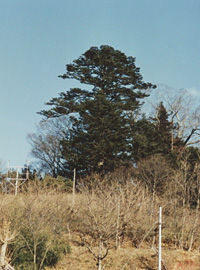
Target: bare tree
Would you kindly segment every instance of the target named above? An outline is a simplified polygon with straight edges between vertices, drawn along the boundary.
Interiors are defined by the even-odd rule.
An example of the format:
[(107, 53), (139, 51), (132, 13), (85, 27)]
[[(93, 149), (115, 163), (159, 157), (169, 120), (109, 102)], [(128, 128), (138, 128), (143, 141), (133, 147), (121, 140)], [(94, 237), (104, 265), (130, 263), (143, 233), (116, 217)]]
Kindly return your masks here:
[(85, 199), (84, 204), (82, 201), (82, 206), (79, 210), (79, 218), (81, 215), (81, 222), (79, 223), (78, 230), (79, 239), (80, 240), (76, 241), (85, 246), (95, 259), (97, 264), (97, 269), (100, 270), (102, 269), (102, 262), (107, 255), (108, 255), (109, 249), (114, 248), (114, 244), (112, 244), (115, 238), (117, 225), (117, 204), (111, 199), (110, 194), (106, 193), (99, 196), (92, 192), (89, 196), (85, 193)]
[(200, 142), (199, 136), (200, 132), (200, 113), (199, 98), (191, 94), (188, 90), (184, 89), (177, 90), (173, 88), (166, 85), (160, 84), (156, 90), (152, 91), (151, 95), (146, 99), (146, 105), (144, 109), (149, 112), (150, 115), (156, 118), (158, 105), (162, 101), (169, 114), (169, 121), (173, 122), (174, 129), (173, 127), (172, 142), (172, 149), (173, 147), (173, 139), (176, 137), (180, 138), (184, 143), (186, 145), (194, 145)]
[(0, 188), (2, 192), (5, 192), (6, 190), (6, 184), (5, 180), (6, 176), (6, 172), (4, 163), (0, 160)]
[(165, 207), (167, 216), (166, 223), (166, 231), (168, 239), (173, 242), (176, 248), (187, 249), (191, 249), (194, 238), (194, 233), (197, 229), (198, 216), (199, 204), (199, 190), (198, 168), (197, 164), (191, 164), (191, 151), (184, 151), (178, 161), (178, 167), (173, 172), (172, 179), (167, 187), (167, 191), (164, 195)]
[[(102, 177), (98, 175), (92, 175), (87, 177), (87, 182), (85, 178), (80, 188), (80, 195), (72, 211), (75, 213), (73, 221), (69, 224), (73, 237), (76, 235), (75, 240), (79, 245), (84, 246), (96, 261), (97, 269), (100, 270), (106, 267), (104, 260), (109, 253), (110, 249), (118, 249), (123, 245), (123, 241), (128, 237), (133, 241), (139, 238), (137, 245), (141, 242), (146, 232), (152, 224), (148, 215), (148, 199), (144, 196), (148, 193), (142, 188), (138, 181), (132, 179), (131, 171), (118, 170), (112, 174), (106, 175)], [(140, 231), (141, 226), (145, 230)]]
[(30, 194), (21, 198), (23, 202), (21, 223), (19, 227), (16, 242), (14, 246), (13, 258), (13, 263), (18, 266), (22, 266), (28, 269), (40, 270), (44, 269), (45, 265), (55, 265), (60, 255), (64, 252), (68, 252), (66, 249), (67, 245), (66, 241), (62, 239), (61, 232), (63, 232), (65, 215), (66, 217), (65, 211), (66, 197), (65, 200), (60, 196), (54, 196), (42, 193), (44, 194)]
[(5, 269), (6, 263), (7, 265), (6, 259), (6, 255), (8, 244), (15, 238), (16, 234), (15, 232), (11, 230), (10, 222), (4, 217), (2, 221), (0, 222), (2, 223), (1, 226), (2, 226), (0, 232), (0, 269)]
[(56, 177), (63, 172), (64, 168), (64, 161), (62, 158), (62, 151), (61, 140), (67, 137), (70, 123), (67, 117), (61, 117), (59, 118), (51, 119), (46, 121), (42, 121), (37, 125), (36, 129), (37, 129), (35, 133), (28, 134), (28, 140), (31, 146), (32, 146), (31, 155), (39, 161), (39, 166), (43, 172), (48, 173), (54, 177)]
[(8, 252), (8, 245), (12, 243), (15, 239), (17, 235), (18, 231), (18, 225), (20, 222), (21, 211), (17, 204), (15, 199), (11, 198), (5, 198), (3, 197), (0, 202), (0, 269), (5, 269), (5, 268), (9, 261)]
[(189, 244), (188, 251), (191, 251), (195, 238), (195, 233), (196, 233), (199, 226), (199, 218), (200, 200), (200, 169), (199, 160), (195, 165), (195, 169), (194, 167), (195, 172), (196, 176), (195, 174), (194, 180), (196, 180), (195, 186), (194, 188), (196, 192), (196, 204), (194, 216), (193, 223), (193, 225), (191, 229), (190, 236), (190, 240)]
[(163, 157), (159, 155), (154, 155), (156, 156), (152, 156), (149, 158), (145, 159), (138, 162), (138, 168), (137, 172), (138, 178), (141, 182), (143, 184), (147, 187), (150, 192), (151, 196), (151, 215), (154, 208), (154, 202), (156, 195), (161, 196), (164, 194), (171, 180), (171, 176), (172, 170), (171, 170), (169, 165)]
[(99, 270), (103, 269), (103, 261), (108, 254), (110, 249), (118, 248), (119, 247), (126, 229), (127, 224), (133, 211), (132, 207), (135, 202), (132, 190), (133, 184), (129, 182), (129, 187), (126, 186), (119, 183), (121, 181), (112, 181), (111, 176), (109, 180), (106, 177), (102, 178), (98, 175), (91, 176), (92, 180), (84, 181), (85, 185), (80, 188), (82, 200), (77, 201), (73, 210), (76, 211), (76, 222), (73, 223), (72, 231), (77, 234), (76, 242), (85, 247), (94, 258), (96, 262), (97, 268)]

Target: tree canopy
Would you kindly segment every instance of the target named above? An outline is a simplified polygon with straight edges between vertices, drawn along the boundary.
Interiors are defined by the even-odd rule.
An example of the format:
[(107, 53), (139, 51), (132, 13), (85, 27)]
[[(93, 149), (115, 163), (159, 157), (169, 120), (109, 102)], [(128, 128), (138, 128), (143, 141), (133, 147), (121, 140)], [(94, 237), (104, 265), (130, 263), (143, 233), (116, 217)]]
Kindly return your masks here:
[(66, 161), (66, 169), (79, 168), (81, 172), (102, 171), (106, 172), (113, 170), (118, 166), (126, 164), (132, 160), (130, 145), (131, 135), (131, 131), (128, 119), (139, 111), (143, 98), (148, 96), (147, 90), (157, 87), (150, 83), (145, 83), (140, 73), (140, 69), (135, 64), (135, 58), (131, 57), (127, 57), (124, 53), (109, 46), (104, 45), (99, 47), (92, 47), (71, 64), (66, 65), (66, 73), (58, 77), (65, 79), (74, 79), (84, 86), (81, 88), (72, 88), (65, 92), (60, 93), (59, 97), (53, 98), (45, 104), (52, 106), (49, 110), (44, 110), (39, 113), (47, 118), (58, 117), (68, 114), (73, 124), (70, 130), (70, 136), (62, 141), (64, 148), (63, 155)]

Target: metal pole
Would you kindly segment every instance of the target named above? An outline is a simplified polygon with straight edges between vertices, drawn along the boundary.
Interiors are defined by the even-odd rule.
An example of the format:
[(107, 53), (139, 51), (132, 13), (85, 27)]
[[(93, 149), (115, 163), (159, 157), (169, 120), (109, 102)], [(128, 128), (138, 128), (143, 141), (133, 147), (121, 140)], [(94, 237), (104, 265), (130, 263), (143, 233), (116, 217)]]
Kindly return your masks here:
[(161, 270), (161, 233), (162, 219), (162, 208), (160, 205), (159, 210), (159, 243), (158, 258), (158, 270)]
[(72, 208), (74, 206), (75, 200), (75, 186), (76, 182), (75, 184), (76, 178), (76, 170), (74, 167), (74, 171), (73, 184), (73, 191), (72, 204)]

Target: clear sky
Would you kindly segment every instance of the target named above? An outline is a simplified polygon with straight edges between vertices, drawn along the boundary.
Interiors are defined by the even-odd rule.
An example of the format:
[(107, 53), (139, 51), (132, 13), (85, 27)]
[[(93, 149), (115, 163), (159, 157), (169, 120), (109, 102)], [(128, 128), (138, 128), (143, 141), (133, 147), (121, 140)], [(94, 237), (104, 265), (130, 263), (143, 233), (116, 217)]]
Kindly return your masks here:
[(109, 45), (124, 52), (128, 56), (136, 57), (136, 65), (141, 68), (144, 81), (154, 83), (163, 83), (178, 89), (183, 88), (191, 89), (196, 94), (200, 93), (200, 0), (34, 0), (0, 0), (0, 130), (0, 160), (6, 163), (10, 159), (10, 165), (22, 165), (32, 158), (29, 156), (30, 148), (26, 138), (27, 134), (35, 131), (35, 125), (41, 120), (41, 116), (35, 113), (41, 110), (49, 108), (43, 104), (62, 91), (67, 90), (74, 85), (71, 81), (63, 80), (57, 77), (65, 72), (65, 65), (72, 62), (92, 46)]

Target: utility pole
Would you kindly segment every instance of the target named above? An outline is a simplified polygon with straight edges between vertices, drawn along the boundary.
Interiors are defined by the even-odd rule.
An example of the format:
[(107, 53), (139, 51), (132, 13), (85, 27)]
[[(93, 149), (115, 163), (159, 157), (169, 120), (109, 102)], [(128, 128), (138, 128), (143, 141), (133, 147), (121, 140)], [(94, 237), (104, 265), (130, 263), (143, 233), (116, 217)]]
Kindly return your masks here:
[(16, 177), (15, 184), (15, 197), (17, 195), (18, 187), (19, 171), (17, 170), (20, 168), (17, 167)]
[[(7, 176), (5, 180), (6, 180), (7, 184), (9, 184), (13, 186), (14, 190), (14, 193), (16, 196), (18, 192), (18, 188), (22, 185), (28, 180), (29, 176), (28, 170), (28, 166), (9, 166), (9, 162), (8, 164), (7, 171)], [(22, 170), (26, 170), (26, 174), (25, 177), (23, 177), (22, 172)]]
[(162, 208), (160, 205), (159, 210), (159, 224), (158, 222), (159, 226), (159, 242), (158, 257), (158, 270), (161, 270), (161, 233), (162, 219)]

